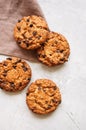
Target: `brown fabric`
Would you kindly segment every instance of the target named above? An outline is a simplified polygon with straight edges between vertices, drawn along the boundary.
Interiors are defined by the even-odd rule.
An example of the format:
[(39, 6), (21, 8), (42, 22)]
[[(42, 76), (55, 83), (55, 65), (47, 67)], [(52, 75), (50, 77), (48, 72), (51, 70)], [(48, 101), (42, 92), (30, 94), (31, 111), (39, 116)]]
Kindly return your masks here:
[(13, 30), (16, 23), (16, 22), (24, 16), (32, 15), (36, 15), (43, 16), (42, 12), (36, 0), (0, 0), (0, 54), (8, 55), (13, 56), (15, 56), (26, 59), (30, 61), (36, 61), (35, 58), (36, 60), (35, 55), (35, 53), (31, 51), (32, 52), (25, 50), (24, 50), (17, 45), (14, 39), (13, 34)]

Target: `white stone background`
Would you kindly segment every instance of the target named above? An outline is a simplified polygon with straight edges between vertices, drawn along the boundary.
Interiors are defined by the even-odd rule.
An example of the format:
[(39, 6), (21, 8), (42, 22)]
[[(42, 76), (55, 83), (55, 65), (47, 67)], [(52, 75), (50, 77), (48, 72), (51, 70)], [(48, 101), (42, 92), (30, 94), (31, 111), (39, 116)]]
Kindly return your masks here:
[[(44, 13), (46, 19), (48, 23), (51, 30), (61, 33), (67, 38), (70, 44), (71, 52), (71, 54), (68, 62), (61, 66), (49, 68), (47, 66), (43, 65), (40, 63), (33, 63), (29, 62), (30, 66), (31, 66), (33, 75), (32, 78), (31, 82), (39, 78), (48, 78), (53, 80), (59, 86), (62, 96), (62, 102), (59, 106), (57, 110), (51, 114), (46, 116), (41, 116), (34, 114), (28, 109), (25, 101), (25, 97), (27, 88), (22, 91), (21, 93), (13, 94), (8, 93), (1, 90), (0, 91), (0, 130), (53, 130), (86, 130), (86, 38), (86, 0), (38, 0), (39, 3)], [(1, 61), (6, 58), (4, 56), (0, 56), (0, 61)]]

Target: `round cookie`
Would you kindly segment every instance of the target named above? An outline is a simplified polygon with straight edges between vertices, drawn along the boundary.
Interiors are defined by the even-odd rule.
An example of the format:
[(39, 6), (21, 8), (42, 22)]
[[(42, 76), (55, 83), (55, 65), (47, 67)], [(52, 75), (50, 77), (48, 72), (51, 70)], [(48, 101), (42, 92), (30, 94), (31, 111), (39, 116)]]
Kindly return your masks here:
[(29, 108), (35, 113), (42, 114), (46, 114), (51, 112), (54, 111), (61, 102), (61, 95), (59, 89), (53, 81), (46, 79), (39, 79), (37, 80), (30, 85), (26, 95), (26, 102)]
[(20, 19), (19, 21), (16, 25), (14, 29), (14, 35), (16, 42), (17, 40), (18, 45), (25, 49), (29, 50), (33, 50), (39, 48), (44, 41), (45, 43), (46, 37), (47, 39), (48, 29), (49, 31), (48, 26), (46, 22), (42, 17), (33, 15), (31, 16), (23, 17), (21, 21)]
[(44, 42), (44, 47), (42, 44), (42, 47), (37, 50), (38, 58), (40, 61), (49, 66), (52, 66), (62, 64), (67, 61), (70, 53), (70, 49), (69, 44), (65, 37), (63, 35), (53, 32), (49, 32), (48, 37), (45, 43)]
[(27, 85), (30, 81), (31, 77), (31, 69), (29, 65), (23, 60), (19, 58), (15, 57), (11, 57), (13, 58), (8, 58), (2, 62), (0, 64), (0, 88), (5, 90), (8, 91), (14, 91), (12, 92), (23, 90)]

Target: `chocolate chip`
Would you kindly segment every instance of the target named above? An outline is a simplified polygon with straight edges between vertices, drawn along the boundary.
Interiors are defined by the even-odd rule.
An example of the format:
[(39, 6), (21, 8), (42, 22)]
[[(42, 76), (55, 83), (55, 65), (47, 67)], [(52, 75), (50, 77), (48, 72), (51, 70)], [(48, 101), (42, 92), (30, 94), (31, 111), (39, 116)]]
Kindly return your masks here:
[(23, 43), (26, 43), (26, 41), (23, 41)]
[(13, 67), (15, 70), (17, 66), (15, 65)]
[(0, 89), (3, 89), (1, 86)]
[(29, 69), (23, 65), (22, 67), (25, 72)]
[(54, 85), (53, 90), (56, 90), (58, 88), (55, 86)]
[(26, 47), (30, 47), (29, 46), (28, 42), (24, 43), (26, 44)]
[(48, 105), (47, 109), (49, 109), (53, 106), (50, 105)]
[(31, 78), (28, 78), (29, 81)]
[(18, 26), (17, 28), (20, 32), (21, 29), (22, 28)]
[(58, 102), (54, 99), (52, 99), (53, 104), (54, 103), (56, 103)]
[(45, 101), (45, 104), (49, 103), (47, 102), (49, 101)]
[(21, 59), (20, 59), (16, 61), (15, 64), (22, 62), (21, 61)]
[(33, 27), (33, 24), (30, 24), (30, 27)]
[(41, 88), (42, 87), (38, 86), (38, 90), (41, 90)]
[(55, 39), (55, 44), (57, 44), (58, 43)]
[(36, 36), (37, 32), (38, 31), (33, 31), (33, 36)]
[(12, 82), (10, 82), (11, 87), (13, 87), (14, 89), (15, 85), (13, 82)]
[(44, 92), (46, 92), (46, 89), (43, 89)]
[(20, 58), (17, 62), (17, 63), (21, 62), (21, 60)]
[(40, 37), (42, 36), (37, 36), (38, 39), (42, 38)]
[(27, 23), (28, 22), (31, 20), (27, 19)]
[(20, 81), (19, 86), (22, 86), (22, 83)]
[(5, 58), (8, 60), (12, 60), (12, 58)]
[(26, 38), (25, 34), (22, 34), (23, 38)]
[(62, 54), (64, 50), (60, 50), (60, 51)]
[(30, 93), (26, 93), (26, 96), (30, 95), (28, 94)]
[(8, 71), (9, 70), (4, 70), (3, 74), (4, 73), (7, 73)]
[(28, 46), (29, 48), (29, 42), (27, 38), (24, 42), (27, 48)]
[(31, 36), (29, 39), (28, 37), (28, 40), (32, 40)]
[(22, 21), (20, 20), (18, 20), (18, 23)]
[(59, 59), (62, 61), (65, 61), (65, 59), (63, 58)]
[(49, 39), (47, 38), (45, 42), (48, 42)]
[(61, 99), (59, 102), (60, 105), (61, 101)]
[(62, 100), (58, 101), (56, 99), (52, 99), (52, 102), (55, 103), (59, 103), (60, 105), (61, 101)]
[(41, 44), (42, 49), (45, 45), (44, 43), (41, 43)]
[(47, 56), (43, 55), (41, 56), (44, 58)]
[(51, 56), (52, 56), (52, 54), (48, 54)]
[(42, 29), (42, 26), (39, 26), (40, 29)]
[(40, 57), (40, 54), (37, 54), (37, 57)]
[(28, 41), (24, 41), (24, 42), (27, 48), (28, 46), (29, 48), (29, 44)]
[(9, 65), (5, 62), (2, 64), (5, 66)]
[(35, 100), (35, 103), (38, 104), (37, 100)]
[(4, 72), (3, 75), (5, 78), (7, 75), (7, 73)]
[(19, 44), (21, 44), (21, 41), (16, 42)]

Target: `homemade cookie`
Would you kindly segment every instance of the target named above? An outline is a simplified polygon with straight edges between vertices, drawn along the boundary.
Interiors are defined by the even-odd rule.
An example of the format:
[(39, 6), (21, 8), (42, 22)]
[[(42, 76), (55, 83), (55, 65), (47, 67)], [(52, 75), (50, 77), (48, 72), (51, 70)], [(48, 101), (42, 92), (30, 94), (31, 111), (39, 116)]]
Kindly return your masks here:
[(30, 81), (31, 77), (31, 69), (29, 65), (23, 60), (19, 59), (21, 58), (11, 57), (13, 58), (8, 58), (2, 62), (0, 64), (0, 88), (1, 88), (7, 91), (11, 91), (16, 92), (14, 91), (19, 91), (25, 88)]
[(48, 32), (49, 28), (48, 30), (48, 26), (46, 22), (42, 17), (33, 15), (32, 16), (28, 16), (21, 19), (23, 20), (19, 20), (19, 21), (16, 25), (14, 29), (14, 35), (16, 42), (17, 40), (18, 45), (25, 49), (29, 50), (33, 50), (39, 48), (43, 42), (45, 42)]
[(54, 111), (61, 102), (61, 95), (59, 89), (53, 81), (46, 79), (41, 79), (37, 80), (30, 85), (26, 95), (26, 102), (29, 108), (34, 112), (40, 114), (46, 114), (51, 112)]
[(45, 43), (43, 44), (45, 45), (40, 46), (42, 47), (37, 50), (38, 58), (41, 62), (49, 66), (52, 66), (62, 64), (67, 61), (70, 53), (70, 49), (69, 44), (65, 37), (60, 34), (53, 32), (49, 32), (48, 37)]

